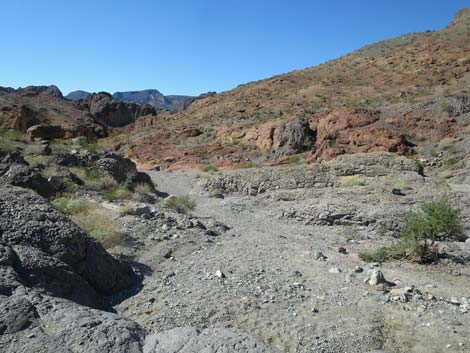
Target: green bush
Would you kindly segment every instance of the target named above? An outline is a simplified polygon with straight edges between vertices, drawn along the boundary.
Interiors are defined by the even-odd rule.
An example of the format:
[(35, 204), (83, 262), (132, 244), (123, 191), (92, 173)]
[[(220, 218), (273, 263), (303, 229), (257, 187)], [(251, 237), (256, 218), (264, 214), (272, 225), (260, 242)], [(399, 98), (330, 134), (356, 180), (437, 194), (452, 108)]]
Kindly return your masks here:
[(51, 200), (54, 207), (64, 213), (69, 214), (74, 214), (87, 212), (92, 209), (95, 208), (95, 204), (88, 199), (81, 197), (77, 197), (70, 195), (64, 195)]
[(293, 165), (302, 164), (306, 162), (305, 157), (306, 156), (299, 154), (295, 154), (297, 155), (292, 155), (287, 158), (287, 163), (291, 165)]
[(253, 162), (249, 161), (245, 161), (241, 162), (239, 165), (238, 164), (239, 168), (245, 169), (250, 168), (255, 168), (256, 166), (257, 165)]
[(0, 137), (13, 141), (22, 141), (26, 140), (25, 134), (20, 131), (16, 130), (2, 130), (4, 131), (0, 131)]
[(106, 189), (101, 192), (101, 195), (107, 200), (111, 202), (117, 200), (119, 200), (128, 199), (130, 195), (130, 190), (125, 187), (121, 185), (119, 185), (114, 187)]
[(371, 252), (363, 252), (358, 255), (362, 260), (372, 262), (381, 262), (399, 259), (408, 259), (415, 262), (422, 263), (427, 263), (432, 262), (438, 259), (439, 254), (436, 241), (454, 240), (459, 241), (465, 241), (465, 237), (460, 209), (452, 208), (446, 200), (441, 200), (422, 204), (420, 212), (410, 211), (405, 215), (405, 223), (400, 232), (400, 241), (388, 247), (383, 247)]
[(106, 248), (110, 248), (120, 243), (121, 237), (120, 229), (122, 224), (117, 220), (113, 219), (112, 215), (109, 210), (103, 208), (99, 208), (95, 203), (85, 198), (71, 195), (65, 195), (54, 199), (51, 201), (55, 208), (68, 215), (73, 222), (79, 226), (99, 242)]
[(112, 176), (105, 174), (96, 168), (73, 167), (68, 169), (78, 177), (84, 182), (86, 188), (97, 191), (108, 189), (116, 187), (117, 183)]
[(90, 141), (86, 138), (83, 137), (78, 140), (78, 144), (84, 149), (91, 153), (98, 153), (102, 151), (104, 149), (95, 142)]
[(201, 169), (202, 172), (209, 173), (211, 174), (218, 171), (218, 170), (215, 166), (209, 165), (205, 166), (204, 165)]
[(177, 196), (168, 197), (168, 198), (164, 200), (163, 205), (164, 207), (173, 209), (179, 213), (185, 213), (189, 211), (194, 210), (196, 207), (196, 202), (193, 200), (187, 195), (182, 195), (182, 196), (175, 197)]
[(40, 155), (38, 156), (25, 156), (24, 158), (25, 160), (31, 167), (35, 167), (41, 164), (47, 164), (52, 158), (52, 156), (46, 156)]

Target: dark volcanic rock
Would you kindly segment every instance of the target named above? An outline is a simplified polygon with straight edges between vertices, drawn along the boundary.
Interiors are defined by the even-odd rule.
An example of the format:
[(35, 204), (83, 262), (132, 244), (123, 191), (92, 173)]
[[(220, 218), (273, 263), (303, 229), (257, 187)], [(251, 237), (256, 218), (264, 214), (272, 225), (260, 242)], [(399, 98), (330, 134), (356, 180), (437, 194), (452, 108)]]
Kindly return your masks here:
[(150, 105), (142, 105), (131, 103), (125, 103), (114, 98), (109, 94), (105, 92), (91, 94), (79, 102), (79, 106), (83, 109), (88, 110), (93, 117), (100, 122), (112, 127), (119, 127), (127, 125), (135, 121), (138, 117), (146, 115), (155, 115), (156, 111), (154, 107)]
[(144, 349), (144, 353), (173, 353), (177, 352), (184, 353), (197, 353), (201, 352), (210, 353), (226, 352), (235, 353), (274, 353), (279, 351), (270, 348), (260, 340), (255, 337), (243, 332), (232, 331), (225, 329), (206, 329), (202, 330), (192, 327), (176, 328), (171, 330), (148, 336), (145, 343)]
[(114, 258), (70, 220), (56, 210), (44, 199), (28, 190), (10, 186), (0, 186), (0, 352), (12, 352), (111, 353), (123, 352), (141, 353), (146, 332), (136, 324), (113, 313), (92, 309), (99, 306), (101, 295), (109, 295), (131, 286), (135, 280), (135, 276), (129, 265)]
[(32, 139), (37, 138), (49, 140), (56, 139), (60, 139), (65, 138), (66, 132), (61, 126), (45, 125), (35, 125), (28, 128), (26, 132), (30, 137)]
[(4, 300), (0, 297), (0, 330), (4, 329), (5, 333), (0, 343), (0, 351), (4, 352), (27, 353), (33, 352), (50, 353), (141, 353), (145, 335), (145, 331), (136, 324), (115, 314), (97, 310), (74, 303), (63, 299), (50, 297), (25, 288), (20, 288), (11, 297)]
[[(20, 249), (20, 258), (23, 268), (27, 272), (18, 272), (41, 276), (40, 282), (49, 281), (56, 284), (57, 288), (48, 288), (48, 292), (56, 292), (72, 293), (71, 289), (65, 286), (77, 286), (77, 292), (85, 281), (95, 290), (97, 294), (108, 295), (118, 292), (129, 287), (135, 283), (136, 278), (130, 266), (112, 257), (97, 243), (86, 234), (81, 228), (74, 224), (64, 215), (57, 211), (44, 199), (33, 192), (25, 189), (9, 186), (0, 186), (0, 241), (14, 249)], [(31, 247), (30, 253), (43, 252), (43, 257), (35, 256), (33, 260), (27, 255), (28, 251), (18, 246)], [(49, 273), (46, 269), (48, 263), (51, 268), (61, 268), (62, 274)], [(22, 281), (31, 283), (31, 276), (27, 275)], [(83, 280), (66, 283), (77, 276)]]
[(49, 198), (55, 194), (57, 190), (55, 189), (53, 185), (38, 172), (32, 169), (25, 164), (15, 163), (12, 164), (8, 163), (0, 163), (0, 184), (8, 184), (30, 189), (36, 191), (40, 195), (44, 197)]
[(309, 124), (307, 120), (303, 118), (299, 118), (289, 122), (281, 126), (278, 133), (279, 139), (278, 148), (276, 152), (277, 155), (289, 155), (299, 153), (303, 151), (308, 147), (314, 144), (315, 140), (315, 132), (310, 129)]
[(38, 315), (33, 306), (28, 302), (27, 298), (14, 296), (4, 298), (0, 297), (0, 335), (6, 334), (10, 334), (22, 331), (33, 325), (37, 321)]
[(24, 94), (30, 94), (34, 95), (39, 94), (43, 94), (58, 98), (63, 98), (62, 92), (60, 91), (58, 87), (54, 85), (49, 85), (51, 86), (28, 86), (24, 88), (20, 88), (16, 90), (17, 93)]

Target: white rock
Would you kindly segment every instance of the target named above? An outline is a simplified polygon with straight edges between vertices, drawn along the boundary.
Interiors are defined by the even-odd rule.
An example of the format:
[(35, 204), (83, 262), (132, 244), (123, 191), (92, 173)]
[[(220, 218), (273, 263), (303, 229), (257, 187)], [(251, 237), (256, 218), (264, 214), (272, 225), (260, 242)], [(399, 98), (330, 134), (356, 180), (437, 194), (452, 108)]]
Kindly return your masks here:
[(329, 273), (336, 274), (342, 273), (342, 270), (341, 269), (337, 267), (334, 267), (329, 269)]

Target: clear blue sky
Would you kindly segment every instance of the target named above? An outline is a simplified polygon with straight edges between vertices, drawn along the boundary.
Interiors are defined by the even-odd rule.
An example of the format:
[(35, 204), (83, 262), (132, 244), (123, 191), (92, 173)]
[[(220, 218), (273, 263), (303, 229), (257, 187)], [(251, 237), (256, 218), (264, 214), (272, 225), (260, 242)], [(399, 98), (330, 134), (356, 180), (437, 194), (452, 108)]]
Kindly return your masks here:
[(65, 93), (79, 89), (91, 91), (117, 91), (156, 88), (166, 94), (197, 94), (208, 91), (224, 91), (241, 84), (300, 68), (309, 67), (340, 56), (369, 43), (409, 32), (440, 29), (448, 24), (457, 10), (470, 5), (469, 0), (397, 0), (391, 1), (369, 0), (331, 0), (325, 1), (303, 0), (194, 0), (190, 1), (128, 0), (3, 0), (0, 6), (0, 86), (17, 86), (55, 84)]

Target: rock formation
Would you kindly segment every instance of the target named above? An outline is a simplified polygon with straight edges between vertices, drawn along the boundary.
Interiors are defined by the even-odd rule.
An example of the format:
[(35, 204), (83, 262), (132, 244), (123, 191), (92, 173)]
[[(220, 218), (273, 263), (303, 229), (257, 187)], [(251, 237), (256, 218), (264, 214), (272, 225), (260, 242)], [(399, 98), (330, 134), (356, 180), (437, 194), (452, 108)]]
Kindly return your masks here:
[(103, 92), (100, 93), (92, 94), (79, 102), (79, 106), (83, 109), (89, 111), (92, 116), (98, 121), (112, 127), (121, 127), (129, 124), (135, 121), (139, 117), (147, 115), (155, 115), (156, 111), (154, 107), (150, 105), (140, 105), (133, 103), (127, 103), (114, 99), (110, 94)]

